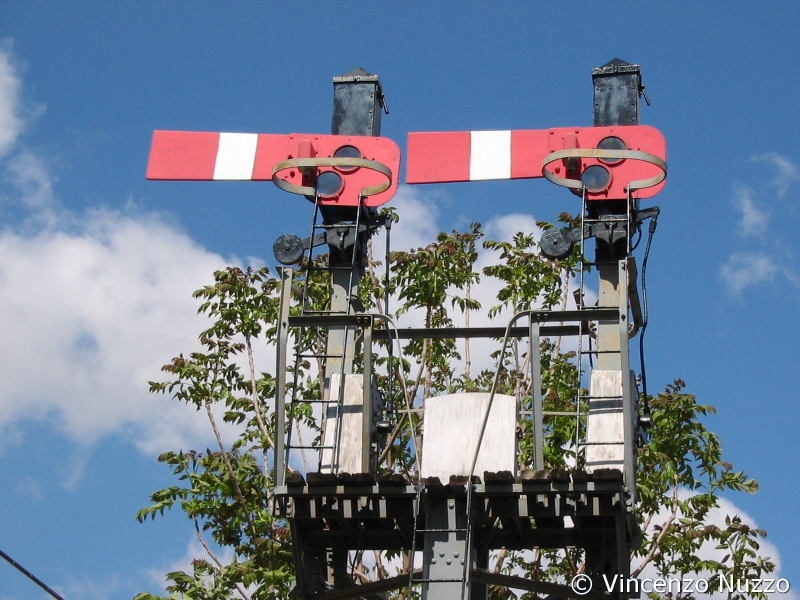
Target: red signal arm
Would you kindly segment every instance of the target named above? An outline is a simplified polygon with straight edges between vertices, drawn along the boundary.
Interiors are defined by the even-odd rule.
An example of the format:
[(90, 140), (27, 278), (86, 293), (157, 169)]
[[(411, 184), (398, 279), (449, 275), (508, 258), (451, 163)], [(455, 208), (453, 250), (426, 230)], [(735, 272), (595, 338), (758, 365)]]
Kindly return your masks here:
[[(629, 184), (634, 198), (650, 198), (661, 190), (666, 172), (666, 141), (657, 129), (647, 126), (617, 126), (612, 127), (562, 128), (531, 130), (442, 132), (412, 133), (408, 134), (406, 182), (412, 184), (548, 177), (552, 180), (565, 179), (574, 181), (573, 188), (580, 189), (580, 176), (589, 166), (602, 165), (611, 175), (607, 188), (595, 192), (587, 190), (587, 198), (591, 200), (626, 198)], [(597, 151), (600, 141), (610, 137), (622, 139), (626, 151)], [(636, 183), (657, 181), (646, 187), (637, 188)]]
[[(371, 207), (381, 206), (395, 194), (400, 164), (400, 149), (391, 139), (381, 137), (292, 134), (287, 135), (166, 131), (154, 131), (147, 171), (147, 179), (157, 180), (206, 181), (273, 181), (281, 188), (291, 192), (312, 195), (315, 178), (326, 171), (334, 171), (342, 178), (343, 185), (339, 192), (327, 197), (320, 197), (320, 205), (358, 206), (363, 195), (363, 205)], [(358, 148), (361, 158), (334, 158), (334, 153), (345, 145)]]

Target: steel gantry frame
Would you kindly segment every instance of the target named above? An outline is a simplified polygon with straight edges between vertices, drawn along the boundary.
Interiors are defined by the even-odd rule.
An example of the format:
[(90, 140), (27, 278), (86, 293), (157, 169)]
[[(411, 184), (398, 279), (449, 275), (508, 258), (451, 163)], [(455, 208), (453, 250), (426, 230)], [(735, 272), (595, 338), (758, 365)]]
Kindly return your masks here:
[[(419, 584), (423, 600), (485, 600), (490, 584), (564, 597), (620, 598), (624, 593), (600, 591), (602, 575), (630, 575), (630, 553), (641, 537), (633, 512), (636, 499), (636, 449), (642, 438), (642, 417), (636, 380), (630, 367), (629, 342), (643, 324), (631, 238), (645, 218), (657, 218), (658, 208), (642, 210), (638, 203), (661, 190), (666, 173), (666, 145), (659, 131), (639, 125), (639, 98), (644, 92), (639, 67), (616, 59), (593, 71), (595, 110), (594, 127), (535, 131), (411, 133), (408, 140), (408, 184), (543, 177), (581, 196), (581, 222), (576, 231), (548, 230), (541, 240), (542, 252), (553, 257), (567, 256), (577, 242), (582, 259), (590, 239), (595, 238), (595, 261), (584, 263), (598, 270), (598, 306), (586, 306), (582, 269), (575, 310), (530, 310), (514, 315), (505, 327), (399, 329), (388, 315), (363, 311), (357, 290), (365, 268), (367, 241), (381, 227), (387, 227), (387, 269), (389, 220), (376, 211), (396, 191), (400, 157), (396, 144), (380, 136), (381, 112), (388, 112), (379, 78), (359, 68), (334, 80), (334, 105), (331, 135), (224, 134), (155, 132), (148, 171), (150, 179), (215, 180), (270, 180), (283, 190), (306, 197), (313, 203), (314, 215), (309, 237), (281, 236), (274, 245), (280, 276), (276, 387), (276, 446), (273, 465), (277, 514), (290, 522), (297, 580), (293, 596), (304, 600), (379, 599), (386, 591)], [(510, 339), (527, 339), (532, 387), (529, 411), (519, 411), (520, 400), (497, 394), (498, 373), (489, 393), (455, 395), (446, 401), (474, 405), (470, 422), (452, 424), (454, 431), (471, 431), (466, 468), (425, 473), (424, 464), (410, 480), (385, 467), (387, 448), (402, 422), (399, 411), (413, 427), (412, 405), (396, 410), (386, 405), (374, 382), (374, 344), (382, 342), (402, 361), (401, 339), (502, 338), (501, 360)], [(579, 595), (566, 584), (532, 581), (488, 571), (488, 552), (498, 549), (573, 548), (585, 549), (586, 573), (595, 580), (595, 591)], [(575, 412), (559, 413), (544, 411), (539, 356), (542, 337), (575, 336), (578, 348)], [(520, 469), (514, 449), (512, 462), (493, 461), (485, 439), (500, 422), (493, 411), (512, 406), (512, 428), (521, 419), (530, 420), (534, 438), (533, 469)], [(388, 579), (354, 585), (347, 568), (348, 554), (365, 550), (403, 551), (422, 555), (422, 568)], [(547, 418), (574, 416), (576, 463), (573, 469), (546, 469), (544, 447)], [(293, 416), (302, 403), (314, 404), (323, 431), (314, 443), (304, 444)], [(314, 358), (320, 363), (320, 397), (301, 398), (297, 378), (302, 362)], [(319, 271), (330, 281), (330, 306), (324, 311), (310, 309), (308, 285)], [(317, 465), (302, 472), (290, 467), (295, 452), (316, 451)], [(300, 342), (310, 330), (325, 344), (311, 353)], [(435, 456), (442, 443), (429, 432), (423, 456)], [(299, 295), (293, 289), (298, 274), (305, 282)], [(327, 259), (313, 256), (318, 247), (327, 249)], [(412, 432), (413, 452), (419, 458), (416, 432)]]

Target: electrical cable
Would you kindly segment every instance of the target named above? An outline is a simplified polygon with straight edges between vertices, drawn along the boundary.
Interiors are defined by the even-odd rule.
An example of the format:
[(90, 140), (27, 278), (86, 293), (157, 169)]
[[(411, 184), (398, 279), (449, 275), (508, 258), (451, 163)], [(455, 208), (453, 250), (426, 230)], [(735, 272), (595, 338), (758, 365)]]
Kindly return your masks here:
[(49, 587), (32, 573), (26, 569), (7, 554), (0, 549), (0, 556), (33, 581), (50, 595), (58, 600), (65, 600), (65, 599)]
[[(418, 461), (420, 456), (415, 427), (412, 418), (413, 406), (413, 399), (409, 399), (409, 394), (405, 378), (401, 376), (401, 382), (405, 400), (406, 408), (406, 413), (411, 433), (412, 444), (414, 449), (415, 457)], [(371, 316), (382, 319), (389, 325), (394, 332), (398, 347), (398, 357), (401, 366), (405, 366), (405, 362), (400, 341), (399, 329), (395, 321), (388, 314), (373, 313)], [(417, 479), (421, 480), (420, 469), (421, 465), (417, 464)], [(402, 424), (398, 421), (397, 428)]]
[(637, 249), (641, 241), (642, 237), (641, 223), (638, 223), (636, 227), (636, 232), (638, 235), (636, 241), (632, 246), (631, 248), (631, 252)]
[[(385, 268), (384, 313), (387, 315), (391, 314), (389, 309), (390, 295), (390, 241), (391, 227), (392, 223), (391, 218), (387, 218), (385, 226), (386, 235), (385, 252)], [(394, 363), (393, 344), (389, 342), (388, 347), (388, 409), (388, 413), (391, 419), (396, 420), (396, 417), (393, 394), (393, 371)]]
[(650, 410), (647, 392), (647, 384), (645, 364), (644, 341), (645, 334), (648, 323), (648, 307), (646, 277), (646, 272), (649, 254), (653, 237), (657, 227), (657, 220), (660, 213), (659, 207), (655, 207), (655, 213), (651, 219), (648, 231), (648, 238), (643, 259), (641, 276), (642, 280), (643, 321), (639, 338), (640, 366), (645, 415), (649, 415)]

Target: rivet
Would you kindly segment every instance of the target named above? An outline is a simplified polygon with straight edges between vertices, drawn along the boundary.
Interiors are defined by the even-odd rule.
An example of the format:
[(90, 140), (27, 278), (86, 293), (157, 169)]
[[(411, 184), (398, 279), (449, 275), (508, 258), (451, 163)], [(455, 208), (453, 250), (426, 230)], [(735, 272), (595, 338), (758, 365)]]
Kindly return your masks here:
[(444, 551), (440, 551), (439, 555), (440, 557), (444, 557), (445, 556), (445, 552)]
[(459, 556), (459, 552), (454, 552), (454, 558), (458, 558)]
[(451, 559), (447, 559), (446, 562), (447, 566), (448, 565), (452, 564), (452, 560)]

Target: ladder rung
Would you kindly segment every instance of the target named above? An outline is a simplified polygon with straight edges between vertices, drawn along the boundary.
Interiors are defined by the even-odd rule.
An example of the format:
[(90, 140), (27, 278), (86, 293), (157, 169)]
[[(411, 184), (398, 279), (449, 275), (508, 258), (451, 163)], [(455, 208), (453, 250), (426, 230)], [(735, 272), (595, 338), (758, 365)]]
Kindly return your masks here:
[(316, 267), (312, 267), (310, 266), (305, 269), (308, 271), (354, 271), (355, 269), (348, 266), (334, 266)]
[(344, 223), (342, 224), (333, 224), (313, 225), (314, 229), (327, 230), (343, 228), (356, 228), (356, 223), (349, 224), (351, 223)]
[(615, 265), (620, 261), (614, 260), (601, 260), (599, 261), (589, 262), (583, 263), (590, 266)]
[(334, 449), (336, 446), (315, 446), (311, 445), (297, 446), (293, 445), (291, 446), (287, 446), (288, 449), (298, 449), (302, 450), (307, 449), (315, 450)]
[(297, 354), (296, 357), (303, 358), (342, 358), (345, 356), (341, 354)]
[(621, 353), (621, 350), (588, 350), (584, 351), (581, 351), (581, 354), (585, 355), (594, 354), (617, 354)]
[(417, 529), (416, 531), (420, 533), (440, 533), (444, 532), (455, 533), (464, 533), (468, 531), (468, 529), (449, 529), (443, 528), (445, 529)]
[(579, 442), (578, 446), (588, 446), (609, 445), (623, 445), (626, 443), (623, 441), (609, 441), (605, 442)]
[[(578, 413), (574, 412), (554, 411), (543, 411), (542, 414), (544, 416), (586, 416), (586, 412)], [(532, 415), (534, 411), (520, 411), (520, 415)]]
[(304, 403), (308, 404), (321, 403), (328, 403), (326, 404), (334, 403), (338, 403), (340, 399), (336, 398), (337, 399), (308, 399), (292, 400), (290, 404), (297, 404)]
[(579, 397), (583, 400), (587, 399), (590, 400), (612, 400), (623, 399), (624, 397), (623, 395), (605, 396), (599, 396), (583, 395)]
[(614, 217), (590, 218), (584, 218), (583, 221), (585, 223), (609, 223), (624, 222), (628, 222), (629, 219), (627, 215), (626, 216)]
[(460, 583), (464, 581), (461, 579), (448, 579), (426, 578), (416, 578), (412, 577), (410, 580), (412, 584), (425, 583), (432, 583), (436, 582), (441, 583)]

